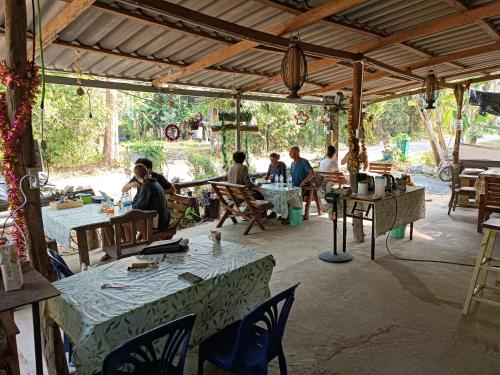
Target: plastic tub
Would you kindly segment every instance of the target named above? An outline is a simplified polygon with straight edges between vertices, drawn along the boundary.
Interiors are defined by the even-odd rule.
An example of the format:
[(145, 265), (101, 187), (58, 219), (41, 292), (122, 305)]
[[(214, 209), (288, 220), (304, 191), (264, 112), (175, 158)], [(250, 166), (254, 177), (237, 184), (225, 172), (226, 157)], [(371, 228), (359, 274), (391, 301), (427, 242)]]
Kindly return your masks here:
[(289, 210), (289, 217), (290, 225), (293, 226), (300, 226), (303, 220), (302, 207), (291, 207)]
[(394, 229), (390, 231), (390, 236), (391, 238), (400, 239), (404, 238), (406, 230), (407, 225), (405, 225)]

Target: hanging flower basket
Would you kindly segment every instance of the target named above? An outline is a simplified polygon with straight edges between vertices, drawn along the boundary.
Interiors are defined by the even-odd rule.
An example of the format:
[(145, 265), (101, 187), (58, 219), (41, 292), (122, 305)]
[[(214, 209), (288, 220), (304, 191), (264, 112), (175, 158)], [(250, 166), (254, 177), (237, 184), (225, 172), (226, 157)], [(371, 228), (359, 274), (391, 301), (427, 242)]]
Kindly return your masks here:
[(198, 113), (197, 115), (190, 118), (184, 121), (184, 125), (192, 130), (198, 130), (199, 126), (203, 126), (203, 117), (201, 113)]
[[(235, 122), (236, 120), (236, 112), (219, 112), (219, 121), (226, 122)], [(240, 121), (243, 122), (249, 123), (250, 122), (252, 118), (252, 114), (249, 112), (243, 111), (241, 112), (240, 113)]]

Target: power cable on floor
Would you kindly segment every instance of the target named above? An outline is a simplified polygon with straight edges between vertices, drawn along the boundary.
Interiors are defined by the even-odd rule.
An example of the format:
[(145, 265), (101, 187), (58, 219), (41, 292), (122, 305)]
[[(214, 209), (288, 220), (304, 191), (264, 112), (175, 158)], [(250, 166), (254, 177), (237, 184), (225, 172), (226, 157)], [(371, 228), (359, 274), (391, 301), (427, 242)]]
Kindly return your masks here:
[(427, 259), (409, 258), (401, 257), (394, 254), (390, 251), (388, 244), (388, 240), (391, 230), (393, 230), (397, 219), (398, 209), (398, 205), (397, 200), (395, 194), (391, 197), (393, 197), (395, 204), (395, 214), (393, 223), (390, 229), (387, 234), (385, 244), (386, 244), (386, 248), (390, 256), (396, 259), (406, 261), (420, 262), (433, 263), (437, 263), (455, 265), (471, 267), (476, 266), (473, 264), (469, 264), (465, 263), (448, 261), (440, 260)]

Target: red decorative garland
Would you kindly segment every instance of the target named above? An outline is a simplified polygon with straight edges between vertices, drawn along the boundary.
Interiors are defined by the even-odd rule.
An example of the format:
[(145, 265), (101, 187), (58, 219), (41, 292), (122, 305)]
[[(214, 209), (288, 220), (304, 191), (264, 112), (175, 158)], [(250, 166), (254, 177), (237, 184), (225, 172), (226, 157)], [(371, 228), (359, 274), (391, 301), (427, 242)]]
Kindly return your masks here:
[(179, 127), (175, 124), (173, 124), (171, 123), (166, 126), (164, 130), (164, 134), (166, 138), (169, 142), (173, 142), (178, 140), (180, 137), (180, 131)]
[[(24, 200), (19, 186), (21, 177), (18, 172), (18, 155), (20, 151), (20, 140), (26, 129), (27, 125), (31, 118), (32, 108), (36, 98), (40, 81), (37, 68), (32, 64), (28, 65), (28, 79), (16, 75), (7, 67), (4, 60), (0, 64), (0, 81), (7, 87), (17, 86), (21, 88), (22, 94), (21, 103), (14, 114), (14, 118), (11, 125), (7, 112), (6, 92), (0, 92), (0, 139), (3, 143), (2, 147), (3, 155), (3, 170), (8, 188), (8, 193), (9, 209), (12, 211), (21, 206)], [(16, 242), (18, 255), (21, 260), (27, 260), (23, 235), (16, 226), (13, 233), (14, 240)], [(14, 219), (17, 225), (22, 231), (26, 232), (26, 222), (24, 212), (21, 208), (14, 215)]]

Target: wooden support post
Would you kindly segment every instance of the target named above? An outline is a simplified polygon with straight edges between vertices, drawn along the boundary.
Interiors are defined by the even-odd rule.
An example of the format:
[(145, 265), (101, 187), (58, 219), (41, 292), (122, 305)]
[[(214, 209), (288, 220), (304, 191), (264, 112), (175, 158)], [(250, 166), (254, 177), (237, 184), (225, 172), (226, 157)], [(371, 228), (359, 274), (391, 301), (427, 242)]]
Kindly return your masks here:
[[(334, 156), (334, 160), (338, 162), (339, 142), (339, 117), (340, 111), (337, 107), (334, 112), (330, 114), (330, 121), (331, 127), (328, 134), (327, 138), (327, 142), (335, 147), (336, 151), (336, 152)], [(328, 143), (326, 146), (328, 147)]]
[[(27, 50), (26, 39), (27, 25), (26, 2), (17, 0), (5, 0), (5, 25), (6, 65), (16, 75), (27, 78)], [(27, 201), (25, 212), (27, 227), (27, 249), (30, 261), (33, 267), (46, 278), (50, 278), (48, 265), (47, 246), (44, 234), (41, 210), (39, 189), (30, 189), (27, 181), (23, 186)], [(44, 333), (42, 338), (43, 348), (49, 374), (68, 374), (60, 333), (55, 325), (44, 316), (42, 322)], [(31, 122), (30, 120), (21, 139), (17, 170), (18, 176), (25, 176), (28, 167), (34, 166), (34, 143)], [(7, 87), (6, 94), (8, 118), (12, 121), (16, 112), (22, 103), (23, 89), (14, 85)], [(63, 367), (56, 368), (56, 363), (63, 363)]]
[(238, 93), (236, 96), (236, 138), (235, 136), (236, 142), (236, 151), (240, 151), (241, 149), (241, 122), (240, 113), (241, 107), (240, 109), (241, 101), (241, 95)]
[(454, 93), (457, 105), (457, 121), (456, 126), (455, 139), (453, 153), (453, 164), (459, 164), (459, 151), (462, 133), (462, 113), (464, 94), (464, 85), (455, 85)]
[[(362, 62), (355, 62), (353, 65), (353, 81), (351, 102), (352, 108), (351, 117), (352, 115), (351, 127), (350, 131), (353, 131), (355, 135), (354, 142), (348, 146), (350, 146), (350, 156), (353, 157), (359, 158), (360, 145), (359, 144), (358, 131), (362, 117), (362, 100), (363, 72), (364, 67)], [(359, 242), (364, 242), (363, 220), (354, 218), (353, 221), (353, 237)], [(357, 192), (357, 175), (359, 172), (359, 167), (354, 170), (349, 170), (350, 174), (350, 180), (351, 186), (354, 192)]]

